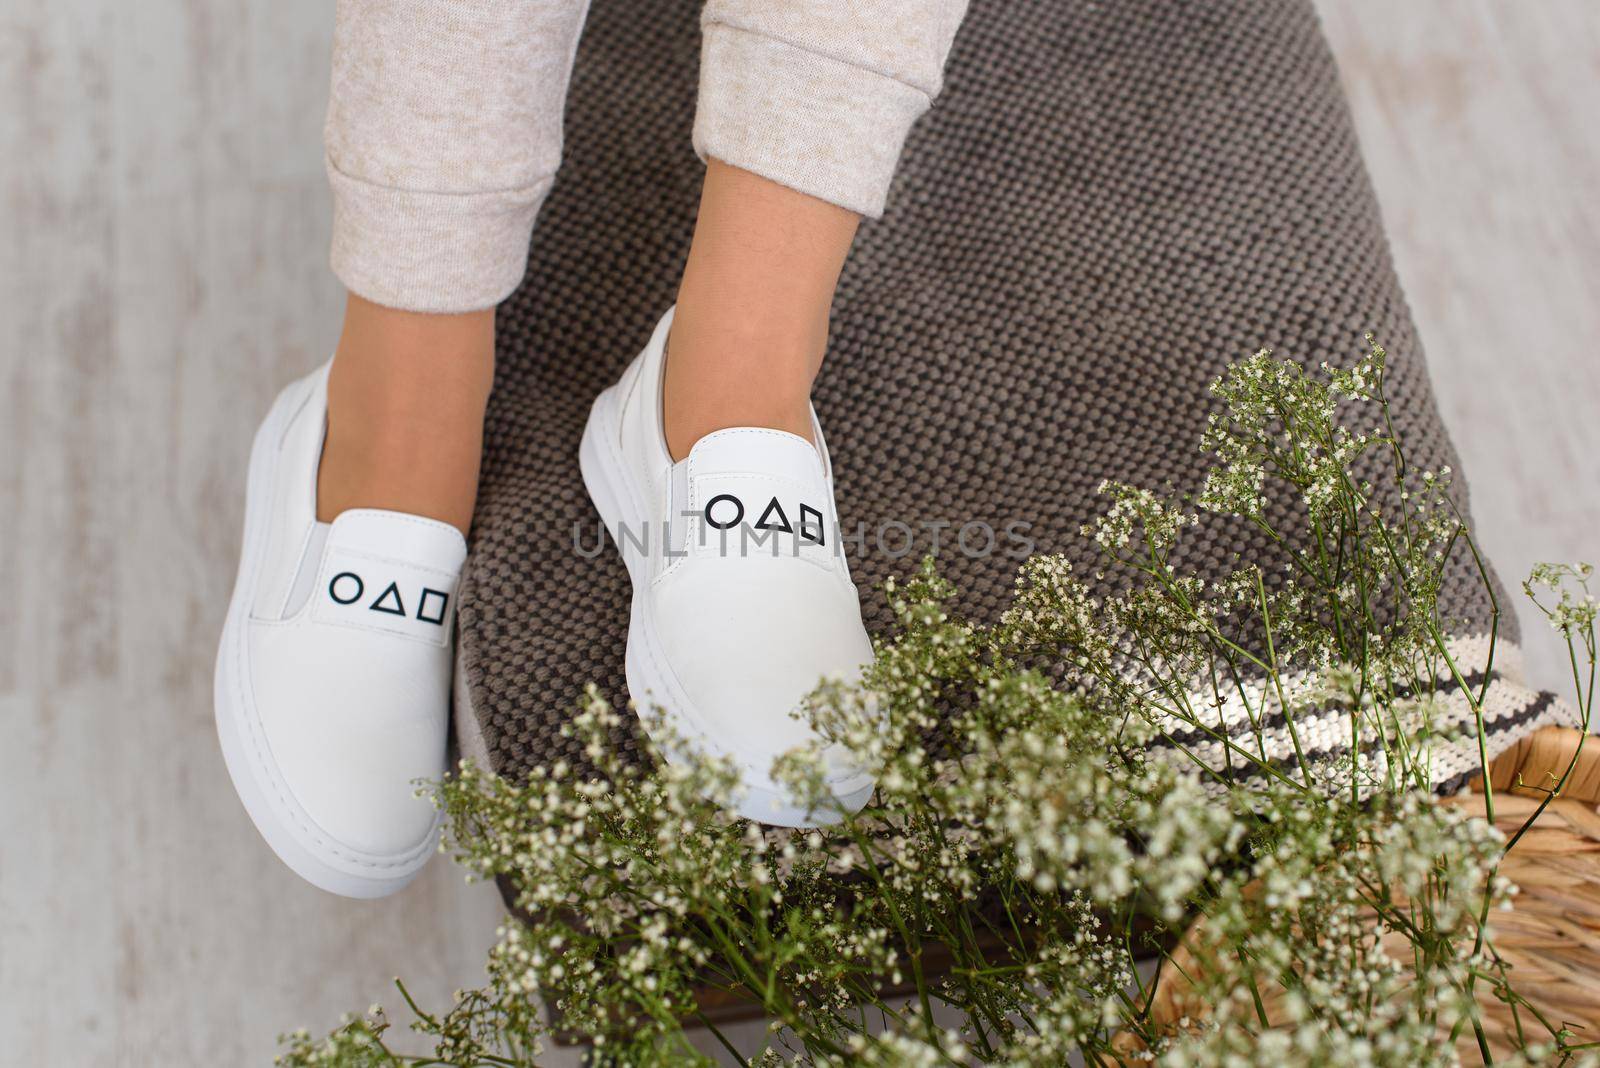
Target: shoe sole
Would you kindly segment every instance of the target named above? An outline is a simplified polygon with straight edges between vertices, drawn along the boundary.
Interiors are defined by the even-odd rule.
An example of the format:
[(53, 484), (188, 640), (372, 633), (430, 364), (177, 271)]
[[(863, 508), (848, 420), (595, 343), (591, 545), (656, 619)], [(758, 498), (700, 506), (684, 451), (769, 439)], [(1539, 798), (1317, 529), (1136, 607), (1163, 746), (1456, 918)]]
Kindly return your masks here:
[(396, 892), (413, 879), (434, 853), (440, 821), (437, 813), (426, 838), (415, 847), (393, 857), (371, 857), (333, 844), (297, 803), (270, 759), (270, 748), (242, 680), (249, 678), (246, 625), (268, 533), (279, 441), (285, 428), (309, 397), (315, 381), (308, 379), (302, 389), (284, 391), (259, 429), (253, 443), (247, 481), (244, 531), (238, 572), (221, 637), (214, 680), (216, 728), (225, 763), (235, 789), (255, 827), (275, 854), (301, 878), (325, 891), (352, 898), (377, 898)]
[[(585, 487), (629, 573), (632, 595), (624, 668), (628, 691), (636, 710), (652, 706), (671, 716), (682, 740), (716, 754), (724, 751), (712, 733), (705, 728), (666, 663), (664, 652), (645, 609), (648, 582), (640, 549), (615, 536), (626, 522), (647, 514), (643, 496), (634, 485), (619, 450), (618, 387), (612, 386), (601, 393), (592, 406), (579, 449), (580, 468)], [(764, 824), (788, 827), (812, 827), (838, 822), (840, 812), (811, 809), (795, 804), (763, 782), (750, 780), (740, 768), (743, 792), (733, 807), (737, 815)], [(868, 801), (874, 787), (869, 778), (865, 785), (841, 795), (837, 800), (842, 810), (855, 813)], [(675, 762), (675, 755), (668, 747), (660, 746), (668, 762)], [(648, 733), (649, 719), (640, 718)]]

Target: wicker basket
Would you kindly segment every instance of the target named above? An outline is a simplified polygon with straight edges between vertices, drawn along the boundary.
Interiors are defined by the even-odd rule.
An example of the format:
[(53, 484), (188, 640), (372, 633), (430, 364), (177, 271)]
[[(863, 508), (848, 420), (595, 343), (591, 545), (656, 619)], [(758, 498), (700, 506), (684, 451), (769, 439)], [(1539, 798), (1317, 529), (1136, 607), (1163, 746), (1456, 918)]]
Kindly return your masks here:
[[(1497, 911), (1491, 919), (1495, 949), (1510, 967), (1513, 986), (1551, 1022), (1567, 1025), (1584, 1041), (1600, 1040), (1600, 811), (1600, 740), (1592, 739), (1584, 746), (1566, 786), (1504, 860), (1499, 871), (1519, 887), (1511, 911)], [(1522, 739), (1491, 765), (1497, 827), (1509, 835), (1519, 829), (1541, 802), (1537, 787), (1550, 788), (1571, 760), (1583, 735), (1573, 729), (1546, 727)], [(1150, 1011), (1158, 1027), (1176, 1032), (1184, 1021), (1201, 1021), (1207, 1012), (1183, 977), (1201, 966), (1190, 950), (1196, 933), (1193, 929), (1158, 971)], [(1479, 1010), (1492, 1051), (1497, 1061), (1517, 1047), (1512, 1008), (1486, 988), (1479, 998)], [(1481, 777), (1467, 793), (1441, 801), (1482, 817), (1485, 811)], [(1473, 1033), (1458, 1035), (1458, 1051), (1464, 1064), (1482, 1062)], [(1268, 1019), (1277, 1022), (1281, 991), (1268, 986), (1262, 992)], [(1142, 1047), (1131, 1035), (1123, 1035), (1118, 1048), (1131, 1055)], [(1396, 959), (1403, 959), (1401, 935), (1390, 935)], [(1524, 1016), (1524, 1024), (1543, 1032)]]

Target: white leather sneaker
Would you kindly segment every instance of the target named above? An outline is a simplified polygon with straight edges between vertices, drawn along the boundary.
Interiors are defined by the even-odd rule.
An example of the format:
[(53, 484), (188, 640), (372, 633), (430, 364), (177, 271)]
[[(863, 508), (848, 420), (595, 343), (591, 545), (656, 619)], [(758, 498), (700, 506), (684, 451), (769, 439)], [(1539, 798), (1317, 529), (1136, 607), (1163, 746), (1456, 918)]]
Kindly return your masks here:
[(221, 746), (234, 786), (259, 831), (280, 858), (302, 877), (324, 890), (352, 897), (379, 897), (406, 886), (435, 851), (439, 819), (429, 799), (415, 797), (417, 779), (437, 779), (445, 772), (452, 633), (456, 588), (467, 550), (461, 534), (449, 524), (383, 510), (348, 510), (329, 525), (316, 522), (316, 486), (325, 433), (327, 365), (283, 391), (256, 436), (251, 456), (241, 562), (222, 637), (215, 676), (215, 712)]
[[(736, 808), (739, 815), (771, 825), (807, 826), (837, 821), (839, 810), (811, 812), (769, 775), (776, 756), (815, 739), (813, 728), (792, 713), (824, 677), (851, 677), (874, 656), (839, 540), (831, 472), (826, 447), (813, 413), (814, 446), (796, 435), (764, 428), (723, 429), (700, 440), (682, 462), (671, 461), (660, 417), (666, 342), (674, 312), (667, 311), (645, 349), (593, 406), (579, 451), (585, 486), (628, 567), (633, 593), (626, 657), (627, 688), (637, 708), (658, 708), (682, 740), (713, 754), (733, 757), (745, 788)], [(871, 772), (849, 766), (836, 750), (826, 753), (830, 790), (844, 811), (859, 810), (874, 789)]]

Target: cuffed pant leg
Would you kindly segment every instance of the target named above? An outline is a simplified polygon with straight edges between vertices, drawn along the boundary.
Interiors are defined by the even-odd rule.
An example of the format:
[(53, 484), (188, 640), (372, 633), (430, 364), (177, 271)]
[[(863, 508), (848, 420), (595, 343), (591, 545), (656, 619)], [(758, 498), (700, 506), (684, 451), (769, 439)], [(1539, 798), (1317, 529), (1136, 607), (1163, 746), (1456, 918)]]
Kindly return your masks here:
[(907, 132), (940, 92), (945, 61), (967, 6), (965, 0), (795, 0), (786, 4), (759, 0), (708, 0), (702, 14), (703, 37), (699, 97), (693, 136), (695, 150), (703, 159), (712, 157), (867, 216), (880, 216)]
[(511, 293), (523, 277), (534, 219), (553, 181), (561, 158), (563, 113), (573, 59), (588, 0), (337, 0), (330, 104), (325, 131), (327, 164), (334, 195), (332, 270), (353, 293), (385, 306), (424, 312), (461, 312), (491, 307)]

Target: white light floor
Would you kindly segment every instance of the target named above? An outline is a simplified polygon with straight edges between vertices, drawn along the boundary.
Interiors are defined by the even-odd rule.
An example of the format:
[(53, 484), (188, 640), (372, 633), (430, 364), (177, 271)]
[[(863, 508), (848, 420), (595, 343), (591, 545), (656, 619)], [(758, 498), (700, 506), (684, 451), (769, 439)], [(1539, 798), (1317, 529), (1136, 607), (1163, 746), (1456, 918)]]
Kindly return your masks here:
[[(403, 973), (433, 1005), (476, 980), (500, 910), (496, 895), (439, 862), (407, 893), (380, 904), (347, 903), (308, 888), (273, 861), (232, 796), (212, 733), (209, 682), (214, 642), (234, 567), (242, 469), (251, 429), (280, 384), (322, 359), (336, 337), (338, 292), (325, 267), (328, 207), (319, 148), (331, 14), (320, 0), (265, 4), (241, 0), (79, 1), (18, 6), (0, 18), (0, 318), (0, 776), (0, 1061), (19, 1064), (174, 1065), (267, 1063), (280, 1029), (331, 1026), (341, 1011), (392, 998), (388, 980)], [(1326, 1), (1323, 5), (1445, 411), (1469, 471), (1483, 543), (1513, 588), (1536, 558), (1600, 557), (1600, 148), (1591, 131), (1600, 106), (1600, 9), (1587, 0)], [(1535, 637), (1529, 654), (1536, 683), (1560, 684), (1556, 647)]]

